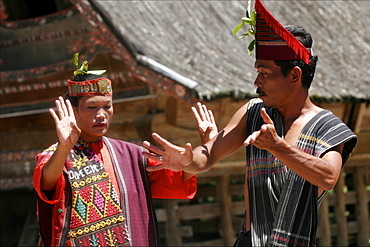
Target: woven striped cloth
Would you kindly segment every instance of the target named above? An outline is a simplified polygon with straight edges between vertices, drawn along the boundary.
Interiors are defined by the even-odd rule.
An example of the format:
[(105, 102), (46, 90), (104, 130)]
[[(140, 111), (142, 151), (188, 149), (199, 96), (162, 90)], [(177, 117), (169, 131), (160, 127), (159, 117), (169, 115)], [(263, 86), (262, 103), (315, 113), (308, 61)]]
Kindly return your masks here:
[[(266, 150), (259, 149), (250, 144), (247, 149), (248, 184), (249, 188), (249, 203), (251, 222), (251, 233), (253, 246), (314, 246), (316, 237), (318, 205), (323, 196), (318, 197), (318, 188), (291, 171), (279, 160)], [(322, 156), (330, 149), (340, 144), (345, 143), (342, 155), (344, 164), (352, 151), (357, 141), (357, 137), (352, 132), (341, 120), (329, 111), (323, 110), (306, 124), (300, 135), (296, 145), (300, 150), (318, 157)], [(274, 122), (277, 133), (283, 138), (283, 126), (282, 119), (278, 111), (264, 106), (261, 99), (252, 99), (249, 103), (247, 113), (247, 136), (259, 129), (264, 123), (260, 115), (260, 111), (263, 106)]]

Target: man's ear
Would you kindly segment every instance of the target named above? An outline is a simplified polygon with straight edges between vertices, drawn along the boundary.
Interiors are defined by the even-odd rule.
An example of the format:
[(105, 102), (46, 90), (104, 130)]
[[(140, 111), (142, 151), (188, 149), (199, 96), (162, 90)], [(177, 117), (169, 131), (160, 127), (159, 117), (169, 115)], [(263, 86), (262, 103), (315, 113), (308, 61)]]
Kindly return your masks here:
[(291, 79), (293, 83), (295, 83), (299, 81), (301, 81), (302, 73), (302, 71), (300, 67), (298, 66), (296, 66), (291, 70), (290, 75)]

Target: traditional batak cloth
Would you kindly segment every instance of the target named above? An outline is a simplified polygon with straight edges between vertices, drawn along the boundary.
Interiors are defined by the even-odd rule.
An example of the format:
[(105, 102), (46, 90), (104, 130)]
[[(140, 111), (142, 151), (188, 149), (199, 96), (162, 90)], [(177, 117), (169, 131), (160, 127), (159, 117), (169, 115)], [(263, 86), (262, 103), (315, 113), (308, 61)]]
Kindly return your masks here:
[[(314, 246), (317, 226), (317, 218), (318, 204), (323, 195), (318, 198), (318, 188), (291, 171), (279, 160), (266, 150), (259, 149), (253, 145), (248, 145), (247, 152), (248, 182), (251, 224), (251, 233), (253, 246)], [(304, 127), (295, 146), (305, 152), (320, 158), (330, 149), (340, 144), (345, 143), (342, 155), (344, 164), (352, 151), (357, 141), (357, 137), (352, 132), (340, 119), (327, 110), (323, 110), (310, 120)], [(260, 114), (261, 108), (264, 107), (262, 100), (253, 98), (248, 104), (246, 120), (247, 124), (247, 136), (260, 129), (264, 122)], [(278, 135), (283, 137), (283, 124), (281, 116), (276, 109), (266, 108), (267, 113), (273, 121)]]
[[(161, 198), (167, 198), (188, 199), (193, 198), (196, 192), (196, 178), (192, 177), (186, 182), (182, 183), (182, 172), (175, 172), (168, 170), (163, 170), (149, 174), (145, 169), (147, 165), (151, 166), (157, 164), (142, 156), (143, 149), (135, 144), (103, 137), (103, 141), (109, 151), (111, 161), (119, 188), (115, 190), (102, 163), (96, 154), (87, 144), (80, 140), (71, 151), (66, 163), (63, 173), (57, 183), (55, 191), (49, 192), (40, 190), (40, 184), (43, 166), (55, 151), (57, 144), (50, 147), (36, 157), (37, 163), (34, 174), (34, 184), (38, 197), (38, 216), (41, 239), (40, 246), (67, 246), (72, 239), (71, 245), (85, 246), (96, 243), (100, 246), (123, 245), (142, 246), (159, 246), (158, 229), (155, 214), (151, 200), (152, 197)], [(103, 235), (106, 242), (102, 244)], [(115, 193), (119, 191), (119, 196)]]
[(108, 173), (99, 159), (96, 153), (92, 150), (88, 144), (80, 139), (68, 156), (65, 164), (70, 176), (72, 192), (72, 209), (69, 235), (76, 246), (86, 246), (90, 245), (95, 246), (129, 246), (129, 242), (124, 221), (124, 219), (117, 192), (112, 183)]

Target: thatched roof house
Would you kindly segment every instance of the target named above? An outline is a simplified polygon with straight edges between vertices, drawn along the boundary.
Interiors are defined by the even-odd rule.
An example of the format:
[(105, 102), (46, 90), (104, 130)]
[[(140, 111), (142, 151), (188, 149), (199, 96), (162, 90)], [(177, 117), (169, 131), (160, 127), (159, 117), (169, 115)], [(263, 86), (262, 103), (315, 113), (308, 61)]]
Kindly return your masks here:
[[(179, 87), (170, 87), (158, 81), (154, 83), (161, 88), (175, 96), (189, 100), (189, 93), (197, 98), (210, 100), (226, 96), (238, 99), (255, 97), (253, 58), (247, 54), (247, 41), (243, 40), (236, 42), (231, 30), (239, 23), (239, 18), (245, 15), (246, 1), (89, 1), (71, 0), (91, 26), (82, 28), (82, 22), (75, 19), (66, 26), (57, 28), (59, 30), (73, 29), (85, 38), (96, 35), (125, 62), (134, 75), (143, 76), (134, 68), (140, 65), (149, 68), (173, 80)], [(370, 101), (370, 70), (366, 63), (370, 53), (370, 42), (367, 34), (370, 33), (369, 18), (370, 4), (366, 1), (266, 1), (265, 5), (283, 25), (293, 23), (305, 27), (312, 35), (315, 41), (314, 52), (320, 57), (315, 80), (312, 86), (311, 95), (316, 99), (326, 101)], [(3, 71), (13, 72), (14, 68), (7, 67), (19, 62), (11, 55), (7, 61), (5, 57), (15, 50), (8, 47), (10, 39), (15, 37), (2, 37), (3, 56), (2, 61)], [(53, 56), (68, 62), (66, 53), (59, 49)], [(41, 59), (34, 59), (34, 54), (25, 53), (23, 57), (28, 56), (33, 59), (27, 65), (34, 65)], [(43, 65), (55, 72), (49, 55), (49, 66), (46, 58)], [(64, 15), (72, 20), (74, 8)], [(61, 35), (60, 40), (78, 34), (74, 33)], [(13, 77), (1, 77), (5, 81)], [(14, 30), (14, 27), (7, 26), (8, 30)], [(45, 24), (39, 24), (40, 29)], [(60, 70), (69, 66), (64, 65)], [(95, 46), (102, 45), (95, 42)], [(154, 82), (153, 78), (148, 81)]]
[[(90, 60), (89, 69), (108, 69), (106, 76), (113, 79), (115, 115), (110, 128), (111, 137), (137, 142), (149, 137), (152, 131), (163, 131), (164, 137), (174, 142), (199, 140), (188, 105), (200, 100), (207, 101), (218, 116), (217, 123), (222, 127), (239, 106), (256, 95), (253, 83), (255, 78), (254, 59), (247, 54), (248, 39), (234, 42), (233, 30), (245, 13), (247, 0), (243, 1), (171, 1), (41, 0), (0, 0), (0, 18), (1, 44), (0, 127), (1, 131), (0, 146), (0, 190), (2, 194), (0, 209), (8, 214), (2, 221), (2, 236), (8, 236), (0, 241), (0, 245), (8, 246), (35, 243), (35, 229), (31, 226), (34, 219), (34, 195), (32, 189), (32, 174), (35, 154), (57, 140), (53, 121), (47, 109), (53, 107), (55, 98), (65, 93), (68, 79), (72, 74), (71, 57), (76, 52), (80, 52), (80, 59)], [(282, 1), (264, 1), (265, 5), (282, 24), (296, 24), (304, 27), (311, 33), (315, 41), (313, 50), (319, 57), (316, 76), (310, 90), (311, 97), (324, 107), (330, 103), (333, 112), (344, 120), (357, 133), (361, 132), (357, 149), (358, 156), (353, 155), (352, 167), (359, 165), (365, 167), (369, 164), (370, 116), (370, 70), (368, 64), (370, 49), (370, 1), (303, 1), (286, 0)], [(245, 167), (243, 150), (233, 158), (237, 173)], [(20, 224), (27, 213), (31, 223)], [(218, 174), (227, 174), (223, 169)]]
[[(91, 1), (93, 9), (105, 19), (112, 22), (111, 30), (131, 45), (130, 50), (138, 62), (142, 63), (155, 70), (161, 72), (163, 66), (168, 67), (174, 73), (163, 71), (162, 73), (179, 83), (192, 90), (197, 97), (207, 99), (229, 96), (239, 99), (253, 97), (255, 89), (253, 85), (254, 76), (253, 58), (249, 57), (246, 50), (247, 41), (232, 42), (235, 38), (232, 33), (233, 28), (239, 23), (239, 18), (245, 15), (246, 1)], [(311, 95), (316, 98), (331, 101), (370, 101), (370, 70), (366, 62), (369, 58), (370, 50), (370, 41), (368, 36), (370, 32), (369, 19), (370, 4), (366, 1), (295, 1), (266, 1), (266, 6), (282, 24), (296, 24), (305, 27), (312, 35), (315, 41), (314, 51), (319, 57), (316, 79), (312, 86)], [(176, 77), (177, 72), (185, 78)]]

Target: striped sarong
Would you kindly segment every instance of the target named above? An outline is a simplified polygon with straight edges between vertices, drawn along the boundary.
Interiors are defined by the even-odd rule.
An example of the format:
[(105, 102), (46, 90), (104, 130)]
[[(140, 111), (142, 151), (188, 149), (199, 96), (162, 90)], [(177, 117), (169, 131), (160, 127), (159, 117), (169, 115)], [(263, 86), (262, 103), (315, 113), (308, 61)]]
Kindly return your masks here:
[[(251, 233), (253, 246), (314, 246), (316, 237), (318, 205), (318, 188), (291, 171), (279, 160), (266, 150), (259, 149), (250, 144), (247, 149), (248, 184), (249, 192), (249, 203), (251, 222)], [(349, 128), (337, 117), (329, 111), (323, 110), (307, 123), (301, 132), (296, 145), (300, 150), (321, 158), (327, 151), (341, 143), (345, 143), (342, 155), (344, 165), (355, 145), (358, 139)], [(247, 117), (247, 136), (259, 129), (264, 123), (259, 111), (264, 107), (274, 123), (277, 132), (282, 138), (284, 133), (282, 118), (277, 110), (265, 107), (260, 99), (252, 99), (248, 104)]]

